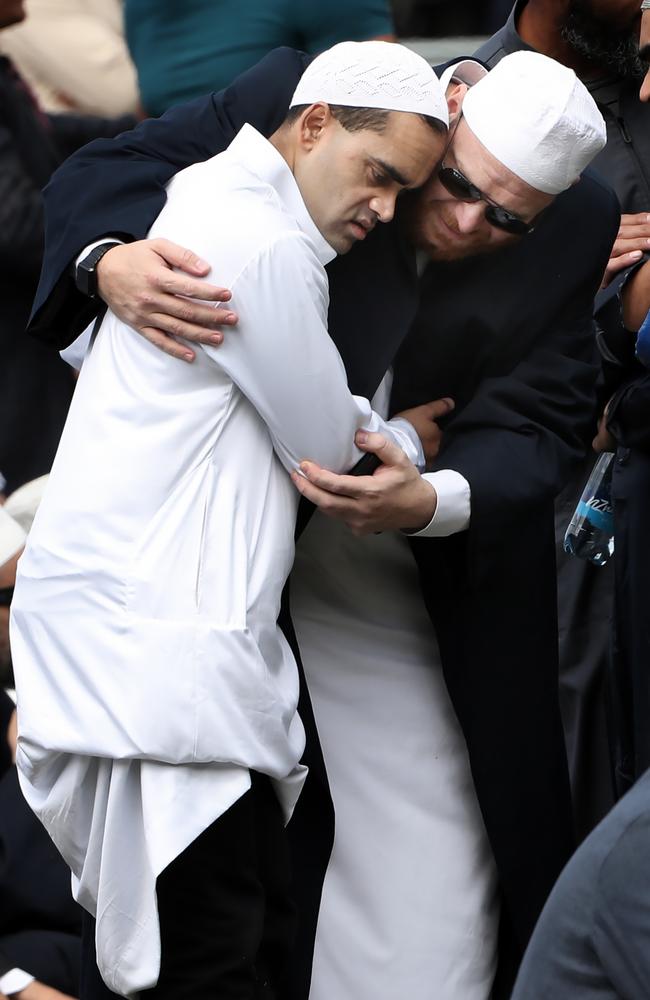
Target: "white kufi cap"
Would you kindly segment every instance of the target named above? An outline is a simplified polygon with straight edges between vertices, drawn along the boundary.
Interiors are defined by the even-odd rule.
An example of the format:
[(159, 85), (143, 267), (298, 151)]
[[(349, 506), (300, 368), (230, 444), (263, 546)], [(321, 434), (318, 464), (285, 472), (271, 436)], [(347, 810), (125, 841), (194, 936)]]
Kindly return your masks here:
[(555, 196), (569, 188), (606, 144), (606, 126), (594, 100), (574, 72), (552, 59), (533, 51), (520, 51), (504, 57), (487, 75), (467, 92), (462, 106), (463, 116), (474, 135), (491, 154), (517, 176), (539, 191)]
[(342, 42), (320, 54), (307, 67), (293, 95), (290, 107), (314, 104), (320, 102), (336, 105), (415, 113), (432, 117), (448, 125), (448, 110), (444, 92), (433, 70), (425, 59), (401, 44), (377, 41)]

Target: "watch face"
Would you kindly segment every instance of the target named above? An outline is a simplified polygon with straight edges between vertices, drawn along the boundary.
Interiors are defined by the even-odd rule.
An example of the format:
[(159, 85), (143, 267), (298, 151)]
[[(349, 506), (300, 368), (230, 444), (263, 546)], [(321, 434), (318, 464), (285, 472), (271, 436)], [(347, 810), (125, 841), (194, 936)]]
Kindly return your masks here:
[(97, 265), (104, 255), (114, 246), (119, 245), (119, 243), (113, 242), (102, 244), (94, 249), (82, 260), (78, 264), (76, 270), (75, 283), (78, 289), (85, 295), (89, 297), (95, 297), (97, 294), (97, 275), (96, 271)]
[(96, 281), (95, 262), (87, 258), (80, 262), (77, 268), (76, 279), (77, 288), (85, 295), (91, 297), (96, 294)]

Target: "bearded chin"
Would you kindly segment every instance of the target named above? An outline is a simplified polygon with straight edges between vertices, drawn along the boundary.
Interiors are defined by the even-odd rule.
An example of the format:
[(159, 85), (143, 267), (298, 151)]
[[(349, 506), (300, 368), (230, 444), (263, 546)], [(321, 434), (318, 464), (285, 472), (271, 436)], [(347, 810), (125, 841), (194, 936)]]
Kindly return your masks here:
[(571, 6), (561, 30), (562, 38), (576, 54), (602, 69), (608, 70), (623, 78), (638, 80), (644, 77), (647, 67), (639, 56), (638, 40), (632, 30), (617, 31), (590, 13), (579, 0), (574, 0)]

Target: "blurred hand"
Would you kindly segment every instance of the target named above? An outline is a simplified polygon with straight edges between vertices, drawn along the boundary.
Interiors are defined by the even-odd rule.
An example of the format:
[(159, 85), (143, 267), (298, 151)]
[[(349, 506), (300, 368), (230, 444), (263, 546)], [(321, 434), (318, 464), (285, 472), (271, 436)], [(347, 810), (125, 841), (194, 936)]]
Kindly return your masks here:
[(617, 447), (617, 442), (606, 426), (607, 422), (609, 407), (608, 403), (598, 423), (598, 428), (597, 433), (592, 442), (592, 446), (593, 450), (599, 453), (604, 452), (615, 452)]
[(450, 412), (455, 408), (455, 402), (450, 398), (446, 397), (402, 412), (397, 415), (412, 424), (421, 441), (427, 464), (428, 465), (436, 458), (439, 451), (442, 439), (442, 432), (436, 421)]
[(650, 253), (650, 215), (646, 213), (622, 215), (620, 228), (607, 265), (601, 286), (601, 288), (606, 288), (617, 274), (636, 263), (641, 259), (644, 253)]
[(35, 980), (26, 987), (12, 996), (12, 1000), (77, 1000), (63, 993), (36, 980)]
[(203, 344), (218, 345), (223, 341), (221, 326), (237, 324), (237, 316), (228, 307), (222, 308), (209, 304), (230, 301), (231, 292), (200, 280), (209, 273), (210, 267), (192, 252), (162, 238), (115, 246), (104, 255), (97, 266), (98, 291), (101, 297), (121, 320), (138, 331), (149, 341), (170, 355), (188, 362), (194, 360), (195, 352), (185, 344), (179, 343), (175, 337)]
[(379, 434), (358, 431), (354, 441), (360, 449), (375, 454), (383, 463), (372, 476), (355, 476), (334, 474), (309, 461), (302, 462), (300, 468), (304, 475), (292, 472), (292, 480), (300, 493), (319, 507), (325, 515), (342, 520), (356, 536), (392, 530), (416, 531), (427, 526), (435, 513), (438, 495), (432, 485), (425, 480), (399, 447)]

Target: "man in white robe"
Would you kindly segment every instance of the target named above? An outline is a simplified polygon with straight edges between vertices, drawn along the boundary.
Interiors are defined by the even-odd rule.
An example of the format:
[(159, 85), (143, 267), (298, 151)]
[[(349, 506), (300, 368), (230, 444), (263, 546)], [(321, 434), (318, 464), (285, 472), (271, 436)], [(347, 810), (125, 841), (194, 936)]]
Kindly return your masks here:
[(417, 434), (403, 419), (386, 424), (364, 399), (350, 395), (341, 360), (327, 334), (327, 261), (348, 250), (379, 222), (391, 219), (398, 191), (422, 185), (441, 156), (446, 136), (447, 110), (440, 84), (425, 61), (402, 47), (376, 42), (339, 45), (314, 61), (294, 94), (293, 112), (269, 142), (247, 125), (225, 153), (176, 175), (151, 234), (197, 245), (214, 270), (226, 275), (240, 314), (239, 334), (222, 349), (206, 348), (191, 369), (161, 355), (109, 311), (86, 358), (46, 493), (20, 565), (13, 608), (12, 646), (19, 705), (18, 765), (24, 792), (72, 869), (75, 897), (96, 919), (96, 954), (104, 983), (124, 996), (151, 989), (153, 997), (270, 997), (292, 934), (286, 913), (281, 814), (267, 779), (271, 779), (286, 822), (301, 788), (304, 733), (297, 711), (298, 681), (295, 661), (277, 623), (281, 595), (293, 558), (293, 532), (298, 496), (288, 476), (308, 453), (333, 470), (348, 470), (362, 455), (352, 439), (359, 428), (386, 433), (416, 463), (423, 459)]

